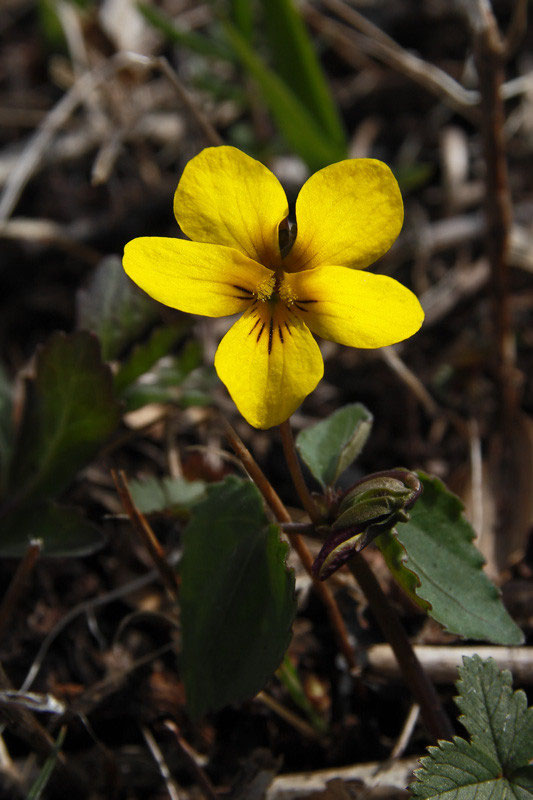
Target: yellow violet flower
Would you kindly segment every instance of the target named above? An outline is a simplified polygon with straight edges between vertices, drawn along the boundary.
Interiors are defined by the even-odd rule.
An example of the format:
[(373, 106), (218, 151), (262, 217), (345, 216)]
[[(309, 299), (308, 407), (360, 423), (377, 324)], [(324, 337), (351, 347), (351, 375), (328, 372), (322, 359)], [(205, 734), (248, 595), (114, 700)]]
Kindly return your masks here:
[(403, 220), (403, 205), (398, 185), (389, 168), (377, 159), (352, 159), (333, 164), (312, 175), (301, 189), (296, 202), (297, 237), (288, 254), (282, 255), (279, 243), (280, 224), (288, 217), (288, 201), (279, 180), (262, 164), (232, 146), (206, 147), (186, 165), (174, 197), (174, 212), (181, 229), (191, 241), (159, 237), (139, 237), (126, 244), (123, 262), (125, 271), (144, 291), (160, 302), (185, 312), (214, 317), (243, 313), (220, 342), (215, 358), (215, 367), (242, 415), (256, 428), (269, 428), (286, 420), (317, 385), (323, 374), (323, 359), (312, 333), (331, 341), (359, 348), (376, 348), (392, 344), (411, 336), (420, 328), (424, 315), (416, 296), (393, 278), (361, 271), (385, 253), (399, 235)]

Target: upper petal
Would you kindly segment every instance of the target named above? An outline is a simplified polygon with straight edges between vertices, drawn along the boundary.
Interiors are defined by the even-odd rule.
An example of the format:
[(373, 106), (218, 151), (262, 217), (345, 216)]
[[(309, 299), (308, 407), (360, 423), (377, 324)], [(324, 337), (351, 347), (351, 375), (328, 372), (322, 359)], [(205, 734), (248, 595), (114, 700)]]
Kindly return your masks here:
[(305, 270), (323, 265), (332, 264), (358, 268), (363, 268), (374, 262), (388, 250), (399, 234), (403, 223), (403, 203), (397, 182), (388, 166), (382, 162), (374, 159), (353, 159), (339, 162), (326, 167), (310, 177), (300, 191), (296, 203), (297, 236), (296, 241), (284, 262), (284, 268), (290, 271)]
[(287, 275), (286, 280), (295, 298), (294, 305), (312, 331), (325, 339), (360, 348), (376, 348), (393, 344), (413, 335), (422, 325), (424, 313), (418, 300), (412, 292), (393, 278), (336, 266), (328, 266)]
[(174, 213), (183, 232), (194, 241), (220, 244), (233, 247), (251, 258), (275, 269), (280, 263), (278, 232), (279, 224), (289, 215), (286, 195), (279, 181), (263, 164), (231, 146), (219, 146), (204, 149), (186, 165), (174, 197)]
[(126, 272), (139, 287), (160, 302), (185, 312), (214, 317), (230, 315), (245, 309), (254, 300), (254, 293), (261, 283), (272, 280), (272, 273), (261, 265), (231, 248), (217, 245), (197, 243), (178, 239), (158, 237), (139, 237), (127, 243), (124, 250), (123, 265)]
[(247, 311), (233, 326), (221, 341), (215, 357), (215, 367), (220, 378), (226, 385), (239, 411), (253, 427), (266, 429), (285, 421), (316, 386), (323, 374), (323, 361), (318, 346), (309, 330), (300, 319), (279, 303), (273, 307), (267, 303), (259, 303)]

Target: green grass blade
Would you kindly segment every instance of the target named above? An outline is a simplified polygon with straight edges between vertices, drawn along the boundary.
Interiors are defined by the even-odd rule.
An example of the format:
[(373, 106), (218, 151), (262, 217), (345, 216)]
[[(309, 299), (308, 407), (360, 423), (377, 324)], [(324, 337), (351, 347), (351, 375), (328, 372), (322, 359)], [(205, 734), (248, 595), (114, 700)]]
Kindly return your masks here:
[(33, 784), (28, 793), (26, 800), (39, 800), (48, 782), (55, 767), (58, 755), (60, 751), (67, 732), (67, 727), (65, 724), (60, 730), (52, 752), (45, 762), (41, 771), (36, 780)]
[(167, 40), (199, 54), (211, 58), (216, 58), (228, 61), (233, 59), (231, 50), (215, 39), (195, 32), (180, 29), (169, 17), (158, 9), (145, 2), (138, 2), (137, 8), (151, 26), (163, 33)]
[(224, 30), (233, 49), (245, 68), (257, 82), (263, 94), (264, 99), (269, 108), (278, 127), (291, 149), (295, 152), (314, 170), (319, 169), (328, 164), (336, 162), (346, 157), (345, 148), (330, 137), (289, 87), (253, 50), (233, 25), (225, 22)]
[(346, 147), (346, 136), (342, 121), (319, 62), (314, 45), (300, 14), (295, 7), (292, 0), (262, 0), (266, 34), (276, 70), (293, 92), (320, 124), (333, 141), (342, 146)]
[(254, 17), (254, 3), (249, 0), (230, 0), (231, 18), (243, 37), (251, 44), (253, 39)]

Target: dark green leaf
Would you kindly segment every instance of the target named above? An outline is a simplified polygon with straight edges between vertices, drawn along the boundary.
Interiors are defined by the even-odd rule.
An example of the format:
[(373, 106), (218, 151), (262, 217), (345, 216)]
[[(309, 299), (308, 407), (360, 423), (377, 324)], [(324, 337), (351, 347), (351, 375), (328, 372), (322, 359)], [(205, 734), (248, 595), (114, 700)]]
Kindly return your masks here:
[(257, 82), (278, 127), (290, 148), (302, 158), (313, 171), (346, 158), (346, 153), (344, 146), (332, 140), (306, 108), (301, 101), (275, 72), (267, 66), (261, 58), (233, 26), (226, 22), (224, 28), (229, 42), (245, 68)]
[(127, 276), (118, 257), (110, 256), (102, 260), (86, 288), (77, 292), (77, 327), (94, 333), (100, 340), (103, 360), (111, 360), (117, 358), (125, 347), (140, 336), (158, 316), (157, 304), (138, 289)]
[(184, 533), (184, 549), (181, 570), (181, 607), (183, 631), (183, 666), (188, 708), (195, 717), (250, 697), (259, 691), (278, 666), (289, 643), (295, 610), (294, 577), (285, 564), (287, 545), (280, 540), (277, 527), (269, 524), (258, 492), (253, 484), (230, 476), (224, 482), (207, 487), (207, 499), (198, 503)]
[(462, 502), (437, 479), (418, 473), (425, 490), (410, 512), (411, 520), (397, 525), (397, 537), (406, 551), (405, 568), (416, 575), (421, 582), (415, 593), (431, 605), (430, 615), (449, 631), (468, 638), (485, 640), (501, 644), (514, 645), (523, 642), (523, 634), (508, 614), (501, 601), (500, 593), (483, 572), (483, 557), (473, 544), (475, 533), (463, 515)]
[(164, 511), (170, 509), (176, 511), (190, 508), (205, 496), (205, 483), (201, 481), (189, 481), (183, 478), (175, 478), (167, 477), (160, 479), (153, 476), (140, 480), (132, 480), (129, 484), (129, 488), (137, 508), (145, 514)]
[(185, 321), (182, 325), (158, 327), (153, 331), (147, 342), (138, 344), (116, 374), (114, 380), (115, 392), (120, 393), (142, 375), (149, 371), (155, 363), (169, 352), (183, 337), (189, 326)]
[(360, 453), (369, 435), (373, 421), (372, 415), (360, 402), (346, 406), (336, 411), (327, 418), (300, 432), (296, 441), (297, 448), (303, 460), (319, 483), (325, 488), (334, 484), (342, 473), (350, 466)]
[(98, 339), (85, 332), (78, 332), (70, 335), (59, 333), (53, 335), (36, 356), (36, 380), (28, 383), (26, 401), (19, 439), (14, 457), (11, 477), (12, 501), (16, 503), (29, 497), (57, 496), (73, 479), (77, 471), (93, 457), (118, 424), (120, 417), (119, 406), (113, 395), (111, 371), (101, 360)]
[(500, 672), (492, 659), (483, 662), (477, 655), (472, 658), (464, 658), (460, 671), (461, 679), (457, 684), (460, 694), (456, 701), (463, 714), (461, 720), (471, 735), (471, 743), (455, 736), (453, 742), (441, 741), (438, 746), (428, 748), (429, 755), (421, 760), (421, 767), (415, 773), (415, 780), (410, 787), (413, 796), (426, 800), (530, 800), (533, 788), (533, 775), (529, 763), (533, 756), (533, 708), (528, 709), (524, 692), (512, 692), (510, 675), (508, 671)]
[(77, 508), (59, 505), (49, 501), (26, 506), (14, 511), (2, 520), (0, 538), (0, 556), (5, 557), (22, 557), (31, 539), (43, 539), (43, 556), (83, 556), (94, 552), (102, 546), (103, 538), (99, 528), (86, 519)]
[(330, 138), (342, 148), (346, 150), (346, 137), (341, 119), (318, 60), (313, 43), (300, 14), (294, 6), (292, 0), (262, 0), (265, 20), (265, 31), (274, 60), (276, 71), (293, 93), (303, 103), (307, 110)]

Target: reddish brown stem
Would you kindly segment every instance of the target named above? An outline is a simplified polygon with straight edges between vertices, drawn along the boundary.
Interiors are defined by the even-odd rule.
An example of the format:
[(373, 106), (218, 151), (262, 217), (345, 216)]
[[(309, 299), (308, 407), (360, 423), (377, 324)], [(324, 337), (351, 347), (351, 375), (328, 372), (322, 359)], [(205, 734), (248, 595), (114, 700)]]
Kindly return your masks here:
[(432, 683), (422, 666), (406, 634), (400, 619), (388, 600), (366, 560), (361, 554), (355, 553), (347, 564), (365, 595), (379, 627), (393, 650), (405, 681), (416, 701), (420, 706), (422, 718), (429, 733), (435, 739), (451, 739), (454, 733), (453, 729)]
[(136, 507), (129, 489), (126, 477), (124, 472), (112, 470), (112, 476), (124, 509), (141, 540), (150, 554), (161, 576), (162, 580), (169, 595), (173, 601), (177, 601), (179, 593), (179, 587), (177, 577), (175, 572), (168, 562), (165, 553), (146, 518)]
[(279, 426), (284, 453), (295, 488), (304, 508), (307, 512), (314, 525), (320, 521), (320, 513), (304, 479), (296, 451), (294, 439), (289, 419)]
[[(315, 590), (325, 606), (340, 648), (351, 670), (357, 666), (354, 651), (349, 639), (348, 633), (334, 596), (327, 586), (315, 578), (312, 572), (313, 558), (305, 543), (298, 534), (287, 531), (287, 536), (300, 559), (305, 569), (312, 579)], [(224, 421), (226, 436), (230, 445), (261, 493), (279, 523), (291, 523), (291, 517), (285, 506), (257, 463), (236, 432), (228, 422)]]

